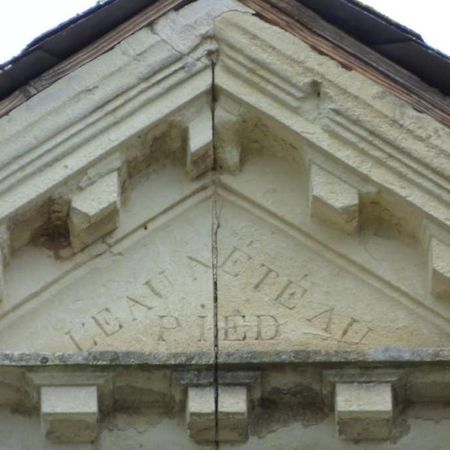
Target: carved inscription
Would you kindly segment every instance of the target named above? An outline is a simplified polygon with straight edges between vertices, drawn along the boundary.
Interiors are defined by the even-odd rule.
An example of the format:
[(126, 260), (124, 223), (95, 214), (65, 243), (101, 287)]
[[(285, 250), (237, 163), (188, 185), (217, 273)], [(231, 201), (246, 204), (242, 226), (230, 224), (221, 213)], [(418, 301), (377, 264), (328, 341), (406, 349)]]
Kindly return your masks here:
[(309, 275), (305, 274), (301, 277), (300, 282), (295, 282), (288, 278), (284, 277), (278, 272), (264, 263), (261, 263), (258, 268), (262, 273), (262, 275), (253, 286), (253, 289), (257, 292), (265, 293), (271, 300), (286, 308), (291, 310), (296, 308), (308, 291), (307, 282)]
[[(267, 297), (283, 307), (291, 310), (296, 308), (308, 291), (309, 287), (308, 278), (309, 274), (303, 274), (297, 282), (289, 278), (284, 276), (267, 264), (259, 261), (252, 256), (247, 251), (234, 246), (224, 257), (219, 266), (220, 271), (234, 278), (238, 278), (245, 272), (254, 274), (255, 281), (252, 289), (261, 296)], [(210, 267), (200, 259), (188, 255), (189, 260), (194, 263), (205, 268), (210, 269)]]
[(181, 327), (180, 321), (177, 316), (169, 315), (163, 315), (159, 317), (159, 328), (158, 341), (162, 342), (166, 342), (166, 333), (169, 334), (169, 332), (177, 329)]
[(237, 315), (228, 315), (223, 317), (223, 341), (248, 341), (252, 340), (257, 341), (269, 341), (277, 339), (280, 335), (281, 324), (275, 316), (271, 315), (260, 315), (252, 316), (236, 314)]
[[(126, 296), (123, 300), (126, 306), (127, 315), (120, 314), (111, 307), (106, 307), (101, 309), (70, 329), (65, 334), (75, 348), (79, 351), (88, 351), (93, 349), (102, 341), (117, 334), (128, 325), (141, 321), (144, 314), (148, 313), (155, 308), (155, 301), (167, 299), (173, 290), (173, 285), (165, 271), (161, 271), (144, 282), (142, 286), (145, 294), (133, 295)], [(176, 329), (179, 324), (178, 318), (168, 315), (157, 315), (158, 340), (164, 342), (166, 332), (172, 329)]]
[(338, 341), (344, 342), (350, 344), (358, 344), (362, 343), (372, 330), (370, 327), (358, 320), (352, 317), (344, 317), (337, 315), (334, 308), (327, 308), (307, 318), (307, 321), (326, 333), (327, 333)]
[[(263, 314), (234, 311), (218, 318), (218, 338), (225, 342), (257, 342), (272, 341), (282, 338), (285, 325), (294, 324), (297, 330), (306, 335), (315, 335), (319, 338), (355, 345), (363, 343), (374, 330), (358, 318), (340, 314), (333, 305), (327, 304), (325, 299), (318, 301), (312, 295), (314, 284), (314, 277), (308, 273), (300, 273), (293, 279), (252, 252), (251, 243), (244, 248), (233, 247), (219, 258), (218, 268), (225, 283), (227, 277), (238, 286), (240, 277), (244, 277), (246, 289), (242, 294), (243, 301), (251, 299), (257, 302), (268, 302), (274, 305), (274, 312), (270, 314)], [(189, 311), (187, 316), (169, 307), (174, 298), (177, 276), (168, 274), (166, 270), (159, 270), (153, 274), (131, 293), (118, 302), (99, 309), (65, 332), (65, 336), (77, 351), (88, 351), (94, 349), (100, 344), (122, 333), (126, 333), (137, 327), (145, 327), (147, 336), (151, 336), (151, 340), (164, 345), (189, 339), (193, 342), (202, 343), (212, 339), (214, 326), (212, 314), (205, 314), (204, 305), (196, 311)], [(204, 271), (211, 272), (211, 266), (201, 257), (189, 255), (187, 261), (191, 267), (193, 282)], [(282, 321), (277, 314), (277, 307), (280, 311), (290, 312)]]
[(114, 317), (109, 308), (104, 308), (91, 317), (101, 331), (105, 334), (105, 336), (109, 337), (115, 334), (123, 328), (123, 326), (117, 317)]
[[(234, 247), (225, 254), (219, 264), (219, 269), (224, 277), (228, 276), (237, 279), (242, 276), (246, 280), (254, 280), (250, 292), (244, 292), (243, 295), (250, 295), (256, 299), (269, 301), (283, 309), (294, 311), (308, 325), (306, 334), (314, 334), (322, 338), (355, 345), (362, 343), (373, 330), (362, 321), (356, 318), (342, 315), (337, 312), (335, 308), (323, 302), (311, 301), (309, 297), (313, 284), (309, 273), (299, 273), (295, 280), (284, 275), (270, 264), (257, 256), (251, 253), (252, 241), (244, 248)], [(248, 339), (250, 327), (245, 316), (225, 316), (224, 341), (230, 341), (234, 340), (243, 341)], [(273, 339), (279, 336), (280, 329), (279, 324), (277, 328), (272, 327)], [(254, 340), (264, 340), (264, 335), (256, 333), (258, 338)], [(313, 332), (314, 328), (318, 332)], [(272, 336), (269, 332), (268, 337)]]

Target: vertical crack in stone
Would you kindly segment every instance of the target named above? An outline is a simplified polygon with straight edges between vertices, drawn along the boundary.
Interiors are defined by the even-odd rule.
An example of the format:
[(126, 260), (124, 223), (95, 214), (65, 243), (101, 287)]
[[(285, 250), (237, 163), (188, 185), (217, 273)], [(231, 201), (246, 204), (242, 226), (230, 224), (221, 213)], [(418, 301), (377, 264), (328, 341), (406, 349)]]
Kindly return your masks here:
[[(214, 360), (213, 377), (214, 389), (215, 411), (215, 434), (214, 445), (216, 450), (219, 450), (218, 429), (219, 425), (218, 420), (218, 355), (219, 350), (218, 321), (218, 301), (217, 282), (218, 260), (218, 252), (217, 237), (220, 224), (219, 219), (220, 219), (218, 210), (216, 190), (215, 184), (212, 200), (212, 263), (213, 287), (214, 343)], [(212, 74), (211, 93), (212, 130), (213, 162), (213, 172), (216, 168), (215, 143), (215, 105), (216, 101), (215, 84), (215, 63), (211, 58), (211, 70)]]
[(214, 325), (214, 361), (213, 378), (214, 386), (215, 408), (215, 446), (217, 450), (219, 448), (218, 435), (218, 387), (218, 354), (219, 350), (218, 310), (217, 273), (218, 269), (218, 254), (217, 237), (220, 224), (219, 220), (220, 220), (218, 209), (217, 198), (216, 192), (214, 190), (212, 202), (212, 244), (213, 288), (213, 303)]

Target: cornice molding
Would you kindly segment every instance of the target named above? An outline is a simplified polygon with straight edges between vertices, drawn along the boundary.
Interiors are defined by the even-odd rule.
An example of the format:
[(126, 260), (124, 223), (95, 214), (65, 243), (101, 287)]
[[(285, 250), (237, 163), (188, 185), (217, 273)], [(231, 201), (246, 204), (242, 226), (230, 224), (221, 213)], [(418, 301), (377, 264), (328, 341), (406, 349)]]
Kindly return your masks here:
[[(263, 103), (272, 101), (285, 107), (285, 123), (299, 123), (290, 128), (301, 135), (326, 151), (331, 147), (335, 157), (341, 147), (342, 160), (360, 172), (369, 165), (378, 168), (364, 174), (394, 189), (399, 196), (412, 198), (433, 219), (449, 225), (448, 215), (450, 184), (449, 131), (429, 118), (414, 112), (408, 105), (388, 97), (383, 89), (310, 50), (308, 46), (281, 30), (275, 31), (285, 44), (274, 43), (270, 36), (274, 29), (262, 24), (254, 30), (227, 15), (216, 28), (221, 57), (216, 76), (216, 88), (230, 91), (238, 99), (264, 110)], [(6, 194), (4, 206), (0, 212), (0, 222), (29, 203), (27, 194), (35, 183), (33, 173), (41, 177), (44, 166), (51, 166), (56, 172), (54, 163), (68, 157), (73, 161), (63, 173), (49, 175), (41, 192), (47, 192), (87, 165), (99, 160), (113, 147), (143, 127), (137, 116), (156, 117), (147, 121), (147, 127), (211, 88), (212, 83), (211, 66), (207, 56), (212, 51), (211, 43), (182, 54), (154, 32), (143, 29), (97, 59), (66, 76), (0, 121), (1, 144), (3, 151), (1, 156), (0, 191)], [(317, 89), (323, 97), (328, 96), (328, 104), (314, 117), (297, 116), (303, 98)], [(419, 184), (420, 192), (409, 195), (394, 186), (406, 181), (412, 189)], [(233, 88), (233, 76), (248, 83), (241, 94)], [(125, 116), (130, 123), (135, 116), (135, 125), (117, 126)], [(249, 77), (248, 67), (258, 67), (259, 76), (254, 73)], [(76, 156), (84, 146), (89, 157)], [(195, 17), (186, 17), (185, 28), (189, 28), (189, 20), (198, 21)], [(229, 6), (215, 13), (219, 15), (234, 6)], [(276, 51), (278, 56), (268, 64), (266, 58), (272, 58)], [(162, 105), (154, 108), (156, 97)], [(278, 113), (274, 120), (284, 122)], [(259, 42), (253, 49), (249, 42)], [(303, 74), (296, 72), (300, 64)], [(37, 199), (41, 194), (37, 192), (32, 196)], [(269, 37), (263, 36), (265, 28)]]
[[(379, 187), (390, 190), (401, 198), (408, 198), (426, 214), (446, 227), (450, 224), (448, 209), (450, 205), (450, 155), (448, 151), (450, 140), (450, 131), (432, 119), (414, 111), (409, 105), (391, 96), (382, 88), (367, 78), (343, 68), (327, 57), (317, 53), (306, 44), (282, 30), (266, 24), (253, 17), (230, 14), (217, 21), (216, 34), (221, 52), (221, 57), (216, 70), (216, 85), (219, 91), (260, 111), (267, 117), (308, 142), (311, 158), (315, 160), (317, 148), (340, 161), (373, 182)], [(314, 106), (308, 107), (308, 101), (319, 95)]]
[(241, 0), (268, 22), (280, 27), (298, 37), (320, 53), (326, 55), (339, 62), (342, 66), (358, 72), (379, 84), (399, 98), (407, 102), (417, 110), (428, 114), (446, 126), (450, 126), (450, 103), (448, 98), (426, 84), (409, 72), (328, 23), (313, 12), (295, 0)]
[(0, 102), (0, 117), (7, 114), (40, 92), (46, 89), (59, 80), (108, 51), (128, 37), (154, 21), (174, 8), (181, 7), (193, 0), (160, 0), (129, 20), (84, 49), (78, 52), (37, 78), (33, 80), (23, 87), (5, 99)]

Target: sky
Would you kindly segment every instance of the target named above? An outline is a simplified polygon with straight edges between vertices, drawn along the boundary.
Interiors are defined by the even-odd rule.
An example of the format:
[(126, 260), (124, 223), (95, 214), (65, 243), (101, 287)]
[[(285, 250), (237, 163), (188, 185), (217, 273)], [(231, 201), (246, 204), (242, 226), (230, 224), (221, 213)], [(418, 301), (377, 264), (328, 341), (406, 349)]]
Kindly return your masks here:
[[(31, 40), (62, 22), (98, 3), (98, 0), (0, 0), (0, 63), (5, 62), (20, 52)], [(450, 0), (365, 0), (362, 2), (371, 6), (386, 15), (419, 33), (428, 44), (450, 55), (450, 28), (447, 23), (450, 16)]]

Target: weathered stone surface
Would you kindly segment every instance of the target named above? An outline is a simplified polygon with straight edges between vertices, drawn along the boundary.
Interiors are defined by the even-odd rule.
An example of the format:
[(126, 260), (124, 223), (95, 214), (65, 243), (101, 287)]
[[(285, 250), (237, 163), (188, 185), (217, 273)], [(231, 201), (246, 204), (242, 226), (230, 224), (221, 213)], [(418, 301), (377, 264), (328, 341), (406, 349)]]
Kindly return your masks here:
[(210, 51), (216, 49), (215, 43), (207, 42), (214, 36), (214, 30), (215, 20), (222, 15), (231, 11), (252, 13), (252, 10), (236, 0), (199, 0), (188, 5), (179, 11), (172, 11), (167, 14), (156, 22), (153, 26), (154, 31), (179, 52), (187, 54), (198, 47), (206, 46), (206, 51)]
[(46, 436), (50, 441), (57, 442), (90, 442), (96, 439), (98, 431), (98, 413), (97, 386), (43, 386), (41, 389), (41, 415), (42, 425)]
[(335, 389), (335, 410), (337, 429), (340, 437), (345, 439), (354, 440), (385, 440), (390, 438), (392, 433), (393, 419), (393, 409), (392, 386), (388, 383), (337, 383)]

